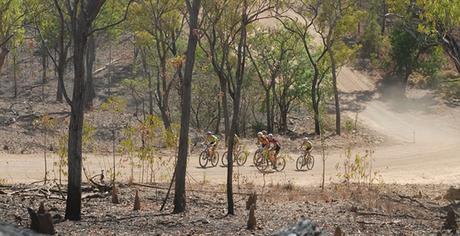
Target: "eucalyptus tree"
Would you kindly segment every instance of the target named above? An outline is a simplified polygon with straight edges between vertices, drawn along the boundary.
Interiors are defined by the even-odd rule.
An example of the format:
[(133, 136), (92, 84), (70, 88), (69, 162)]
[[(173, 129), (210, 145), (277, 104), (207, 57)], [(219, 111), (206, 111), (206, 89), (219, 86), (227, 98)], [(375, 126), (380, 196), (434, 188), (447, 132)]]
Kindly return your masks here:
[(19, 45), (22, 40), (24, 36), (25, 32), (23, 25), (25, 12), (23, 7), (24, 1), (22, 0), (4, 0), (0, 2), (0, 73), (5, 62), (7, 56), (10, 51)]
[[(136, 45), (140, 50), (143, 70), (147, 77), (149, 89), (149, 103), (150, 113), (153, 113), (153, 99), (160, 111), (163, 122), (166, 129), (171, 128), (170, 94), (173, 88), (183, 77), (184, 52), (182, 35), (185, 23), (184, 5), (182, 1), (178, 0), (144, 0), (135, 3), (132, 9), (132, 14), (136, 16), (130, 19), (130, 27), (135, 36)], [(156, 73), (156, 80), (154, 84), (152, 80), (153, 73)]]
[(181, 123), (179, 141), (179, 148), (177, 162), (175, 169), (175, 180), (174, 213), (180, 213), (186, 211), (186, 195), (185, 186), (187, 162), (188, 151), (190, 116), (191, 112), (192, 86), (192, 81), (195, 59), (196, 48), (199, 40), (199, 21), (201, 5), (201, 0), (186, 0), (185, 2), (188, 15), (189, 32), (188, 37), (188, 43), (186, 53), (186, 58), (184, 70), (184, 76), (181, 82)]

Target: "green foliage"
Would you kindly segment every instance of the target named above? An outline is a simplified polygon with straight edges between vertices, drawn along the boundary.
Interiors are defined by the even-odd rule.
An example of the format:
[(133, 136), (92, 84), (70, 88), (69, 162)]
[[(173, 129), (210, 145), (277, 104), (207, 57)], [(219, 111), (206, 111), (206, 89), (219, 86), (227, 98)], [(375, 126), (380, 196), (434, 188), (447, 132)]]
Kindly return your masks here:
[(367, 184), (372, 184), (380, 179), (380, 174), (373, 169), (374, 157), (373, 159), (374, 150), (366, 150), (364, 154), (356, 153), (354, 156), (352, 153), (352, 148), (350, 147), (345, 150), (345, 157), (342, 163), (337, 163), (336, 168), (338, 171), (337, 177), (342, 181), (348, 184), (350, 183)]
[(363, 56), (367, 58), (371, 58), (373, 54), (374, 55), (379, 55), (380, 53), (380, 49), (382, 45), (381, 27), (378, 21), (377, 14), (375, 10), (371, 10), (368, 16), (367, 23), (362, 40), (362, 48)]
[(0, 3), (0, 46), (4, 46), (3, 44), (10, 48), (14, 48), (22, 44), (24, 39), (25, 34), (25, 30), (22, 26), (24, 22), (24, 0), (2, 0)]

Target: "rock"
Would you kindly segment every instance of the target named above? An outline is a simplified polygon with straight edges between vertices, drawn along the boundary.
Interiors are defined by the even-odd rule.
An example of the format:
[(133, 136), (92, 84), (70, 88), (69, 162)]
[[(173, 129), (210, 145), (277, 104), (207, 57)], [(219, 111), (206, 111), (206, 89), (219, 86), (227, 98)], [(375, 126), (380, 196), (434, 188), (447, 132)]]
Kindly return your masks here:
[(451, 201), (460, 200), (460, 189), (452, 187), (450, 187), (447, 191), (447, 192), (444, 197), (444, 199)]
[(277, 236), (317, 236), (322, 235), (322, 230), (314, 223), (310, 220), (308, 219), (302, 218), (298, 223), (294, 225), (284, 229), (272, 235)]
[(7, 236), (12, 235), (31, 236), (37, 236), (42, 235), (36, 233), (31, 230), (27, 229), (20, 229), (15, 227), (15, 226), (0, 222), (0, 235), (4, 235)]

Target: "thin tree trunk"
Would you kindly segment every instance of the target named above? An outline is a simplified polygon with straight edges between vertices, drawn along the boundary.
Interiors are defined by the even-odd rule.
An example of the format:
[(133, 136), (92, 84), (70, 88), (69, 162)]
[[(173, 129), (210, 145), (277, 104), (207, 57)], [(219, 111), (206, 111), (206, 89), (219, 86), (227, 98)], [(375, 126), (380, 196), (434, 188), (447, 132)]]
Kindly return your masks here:
[(153, 86), (151, 73), (148, 71), (148, 67), (145, 51), (142, 51), (141, 53), (142, 63), (144, 71), (144, 73), (147, 77), (148, 81), (148, 88), (149, 106), (149, 114), (152, 115), (153, 115)]
[(216, 126), (215, 133), (218, 134), (220, 133), (220, 129), (221, 117), (221, 105), (220, 101), (217, 101), (217, 110), (218, 114), (217, 112)]
[(228, 105), (228, 98), (227, 87), (227, 83), (224, 78), (220, 78), (220, 82), (222, 97), (221, 95), (222, 103), (222, 107), (224, 119), (224, 124), (225, 140), (227, 144), (229, 135), (230, 124), (230, 117)]
[(48, 65), (47, 54), (44, 52), (43, 51), (42, 58), (42, 92), (41, 90), (42, 96), (42, 101), (46, 100), (45, 99), (45, 85), (47, 81), (47, 73)]
[(238, 133), (239, 119), (240, 106), (242, 85), (244, 77), (245, 64), (246, 54), (246, 43), (247, 33), (246, 29), (247, 23), (247, 1), (245, 0), (243, 8), (244, 7), (242, 15), (242, 20), (241, 22), (242, 26), (240, 34), (240, 41), (238, 45), (238, 66), (235, 77), (236, 81), (236, 87), (234, 91), (234, 101), (232, 123), (232, 127), (230, 131), (230, 135), (228, 138), (228, 148), (227, 153), (228, 157), (227, 170), (227, 208), (229, 216), (235, 214), (234, 208), (233, 191), (233, 158), (234, 136)]
[(180, 213), (185, 211), (186, 207), (186, 196), (185, 187), (186, 169), (187, 165), (189, 130), (191, 107), (191, 102), (192, 98), (191, 93), (191, 87), (195, 57), (195, 53), (198, 40), (198, 35), (196, 31), (198, 28), (198, 20), (201, 0), (193, 0), (192, 2), (186, 1), (190, 19), (189, 21), (190, 27), (188, 43), (186, 55), (185, 73), (182, 82), (181, 113), (181, 122), (178, 157), (175, 171), (176, 175), (174, 205), (174, 213)]
[(9, 52), (9, 50), (7, 48), (3, 47), (1, 47), (0, 50), (0, 73), (1, 73), (4, 63)]
[(340, 107), (339, 92), (337, 86), (337, 71), (335, 58), (331, 49), (328, 52), (330, 58), (331, 64), (332, 80), (334, 95), (335, 106), (336, 120), (336, 133), (337, 135), (341, 135), (341, 112)]
[(320, 124), (320, 120), (319, 101), (318, 96), (319, 96), (317, 87), (318, 85), (318, 73), (315, 73), (312, 83), (312, 89), (311, 96), (313, 109), (314, 115), (315, 130), (315, 134), (320, 135), (321, 133)]
[(272, 120), (272, 116), (270, 110), (271, 112), (270, 95), (270, 89), (266, 90), (265, 91), (265, 99), (266, 113), (267, 131), (270, 133), (274, 132), (273, 131)]
[(17, 52), (13, 53), (13, 78), (14, 86), (13, 91), (14, 89), (13, 93), (14, 91), (13, 97), (16, 98), (18, 93), (17, 82), (17, 58), (16, 53)]
[(85, 87), (86, 85), (85, 92), (85, 109), (90, 110), (93, 106), (93, 101), (96, 95), (93, 80), (93, 67), (96, 57), (96, 43), (95, 38), (92, 34), (88, 39), (86, 52), (85, 63)]

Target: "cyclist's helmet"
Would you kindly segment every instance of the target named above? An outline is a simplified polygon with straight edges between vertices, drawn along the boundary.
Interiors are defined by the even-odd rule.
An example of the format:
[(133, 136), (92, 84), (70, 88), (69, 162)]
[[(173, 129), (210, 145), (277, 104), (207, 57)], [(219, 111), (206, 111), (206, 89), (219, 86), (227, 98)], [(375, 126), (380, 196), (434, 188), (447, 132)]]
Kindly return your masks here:
[(264, 129), (261, 133), (264, 135), (267, 135), (269, 133), (265, 130)]
[(212, 133), (213, 132), (209, 131), (208, 130), (207, 135), (212, 135)]
[(257, 135), (259, 137), (263, 136), (263, 133), (262, 132), (258, 132)]
[(273, 138), (273, 134), (268, 134), (268, 138), (272, 139)]
[(304, 137), (303, 139), (304, 141), (308, 141), (310, 139), (308, 137)]

